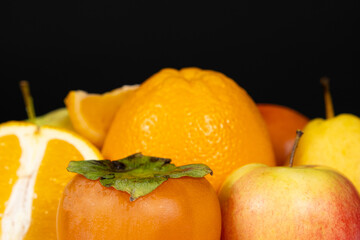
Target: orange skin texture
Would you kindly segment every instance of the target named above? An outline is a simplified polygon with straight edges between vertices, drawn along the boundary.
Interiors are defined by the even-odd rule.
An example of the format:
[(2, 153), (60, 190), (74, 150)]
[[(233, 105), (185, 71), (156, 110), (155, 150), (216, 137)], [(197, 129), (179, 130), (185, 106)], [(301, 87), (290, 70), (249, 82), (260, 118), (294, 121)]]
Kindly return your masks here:
[(257, 106), (265, 121), (269, 132), (275, 155), (277, 165), (281, 166), (288, 162), (289, 157), (295, 140), (296, 134), (296, 130), (298, 129), (302, 130), (309, 121), (309, 118), (297, 111), (292, 109), (285, 106), (273, 104), (259, 103)]
[(360, 239), (360, 196), (349, 180), (333, 170), (316, 167), (270, 167), (260, 164), (250, 164), (233, 173), (228, 182), (223, 185), (219, 195), (222, 211), (222, 240), (256, 239), (283, 240), (293, 239), (306, 240), (310, 239), (339, 240)]
[(99, 181), (89, 180), (78, 174), (66, 187), (58, 208), (57, 225), (58, 240), (113, 240), (117, 239), (126, 240), (157, 240), (161, 239), (174, 240), (186, 239), (201, 240), (219, 240), (221, 232), (221, 215), (219, 203), (216, 193), (209, 182), (204, 178), (195, 178), (185, 177), (177, 179), (169, 179), (152, 192), (131, 202), (129, 200), (130, 194), (115, 189), (102, 186)]
[(249, 163), (258, 162), (270, 165), (275, 165), (275, 159), (269, 135), (264, 121), (252, 98), (233, 80), (221, 73), (209, 70), (204, 70), (197, 68), (186, 68), (179, 70), (167, 68), (155, 74), (145, 81), (129, 98), (125, 99), (123, 103), (119, 108), (107, 134), (102, 150), (103, 157), (113, 160), (120, 159), (140, 151), (143, 155), (158, 156), (171, 159), (175, 165), (184, 165), (196, 163), (203, 163), (210, 167), (215, 174), (211, 177), (207, 177), (208, 181), (213, 184), (214, 188), (218, 189), (225, 178), (234, 170), (241, 166)]

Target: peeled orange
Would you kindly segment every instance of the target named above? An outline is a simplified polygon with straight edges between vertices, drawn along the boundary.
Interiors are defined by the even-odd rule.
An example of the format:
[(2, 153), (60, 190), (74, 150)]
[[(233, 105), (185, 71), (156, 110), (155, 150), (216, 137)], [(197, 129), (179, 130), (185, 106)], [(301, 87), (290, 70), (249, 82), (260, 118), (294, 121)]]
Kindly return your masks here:
[(75, 175), (67, 172), (66, 168), (70, 160), (98, 159), (102, 158), (98, 150), (89, 142), (76, 134), (70, 132), (63, 129), (45, 126), (39, 127), (31, 123), (11, 121), (6, 123), (0, 124), (0, 239), (5, 240), (39, 239), (56, 240), (56, 216), (57, 206), (63, 190), (68, 181)]
[(104, 157), (110, 159), (120, 159), (137, 152), (141, 152), (146, 155), (150, 155), (173, 159), (174, 164), (183, 165), (194, 163), (205, 163), (213, 170), (214, 176), (208, 179), (213, 185), (217, 189), (225, 178), (234, 170), (245, 164), (255, 162), (275, 165), (274, 155), (270, 139), (264, 122), (254, 102), (247, 92), (234, 81), (220, 72), (195, 68), (186, 68), (179, 70), (167, 68), (155, 74), (144, 82), (132, 95), (125, 99), (119, 108), (107, 134), (102, 150)]
[(71, 90), (65, 99), (65, 104), (68, 111), (71, 122), (75, 130), (90, 141), (97, 147), (102, 147), (104, 139), (108, 129), (117, 109), (125, 99), (137, 89), (138, 85), (126, 85), (103, 94), (98, 94), (88, 93), (82, 90), (72, 91)]

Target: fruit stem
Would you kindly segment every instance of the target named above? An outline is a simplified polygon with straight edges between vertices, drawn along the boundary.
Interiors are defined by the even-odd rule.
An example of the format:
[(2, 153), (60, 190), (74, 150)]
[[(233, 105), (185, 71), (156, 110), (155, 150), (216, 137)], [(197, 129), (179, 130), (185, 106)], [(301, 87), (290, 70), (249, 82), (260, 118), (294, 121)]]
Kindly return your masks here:
[(330, 86), (329, 82), (330, 82), (329, 78), (325, 77), (323, 77), (320, 79), (320, 83), (323, 85), (324, 91), (324, 96), (326, 112), (326, 118), (329, 119), (334, 117), (334, 111), (331, 94), (330, 93)]
[(30, 89), (28, 81), (24, 80), (23, 80), (21, 81), (20, 82), (20, 86), (24, 100), (27, 113), (28, 117), (30, 122), (35, 123), (36, 118), (34, 106), (32, 97), (30, 93)]
[(298, 145), (300, 138), (303, 134), (303, 132), (302, 131), (298, 129), (296, 132), (296, 137), (293, 147), (291, 154), (290, 159), (289, 167), (292, 167), (293, 165), (293, 163), (295, 151)]

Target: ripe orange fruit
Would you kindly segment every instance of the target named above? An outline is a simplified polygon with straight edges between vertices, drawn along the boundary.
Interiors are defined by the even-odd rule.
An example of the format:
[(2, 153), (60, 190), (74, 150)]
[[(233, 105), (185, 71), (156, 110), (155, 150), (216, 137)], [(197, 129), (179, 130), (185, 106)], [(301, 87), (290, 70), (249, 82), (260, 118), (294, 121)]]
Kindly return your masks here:
[(192, 163), (205, 163), (213, 170), (214, 176), (208, 179), (213, 185), (216, 190), (228, 174), (244, 164), (255, 162), (271, 165), (275, 164), (274, 156), (269, 136), (264, 122), (253, 100), (246, 92), (231, 79), (221, 73), (209, 70), (202, 70), (198, 68), (184, 68), (179, 71), (175, 69), (164, 69), (144, 82), (133, 95), (126, 99), (119, 108), (107, 134), (102, 151), (105, 158), (112, 159), (119, 159), (140, 151), (145, 155), (159, 156), (166, 158), (171, 158), (176, 165), (184, 165)]
[(128, 193), (111, 188), (102, 186), (99, 181), (89, 180), (78, 174), (66, 187), (60, 202), (57, 219), (57, 228), (58, 240), (85, 240), (94, 239), (98, 240), (113, 239), (131, 240), (135, 239), (148, 240), (157, 240), (161, 239), (174, 240), (190, 239), (195, 240), (220, 240), (221, 228), (221, 213), (217, 195), (210, 183), (204, 178), (198, 178), (184, 177), (176, 179), (168, 179), (152, 192), (130, 203)]
[(105, 136), (112, 121), (117, 109), (125, 99), (137, 89), (138, 85), (132, 85), (130, 86), (126, 85), (103, 94), (91, 94), (81, 90), (73, 91), (69, 92), (65, 99), (65, 104), (68, 111), (71, 122), (74, 128), (78, 133), (86, 138), (96, 146), (100, 148), (102, 147)]
[(283, 165), (288, 162), (289, 157), (296, 137), (296, 129), (303, 129), (308, 122), (309, 122), (309, 118), (297, 111), (288, 107), (274, 104), (261, 103), (257, 105), (267, 125), (274, 150), (277, 163), (277, 165)]
[(67, 172), (66, 168), (70, 160), (97, 159), (102, 158), (98, 150), (88, 141), (66, 130), (58, 128), (44, 126), (40, 127), (31, 123), (11, 121), (0, 125), (0, 235), (0, 239), (41, 239), (56, 240), (56, 218), (57, 206), (63, 190), (68, 181), (75, 175)]

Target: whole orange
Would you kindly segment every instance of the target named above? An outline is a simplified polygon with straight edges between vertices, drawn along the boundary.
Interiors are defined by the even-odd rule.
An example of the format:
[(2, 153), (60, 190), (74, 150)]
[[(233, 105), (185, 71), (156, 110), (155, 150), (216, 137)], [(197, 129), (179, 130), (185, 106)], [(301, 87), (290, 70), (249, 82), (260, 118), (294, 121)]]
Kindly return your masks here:
[(205, 163), (213, 170), (214, 176), (208, 179), (217, 190), (226, 176), (239, 167), (245, 164), (254, 162), (275, 165), (275, 161), (271, 143), (265, 123), (252, 98), (233, 80), (219, 72), (194, 68), (186, 68), (179, 70), (167, 68), (155, 74), (145, 81), (134, 94), (127, 98), (119, 108), (106, 136), (102, 151), (104, 157), (113, 160), (122, 158), (137, 152), (141, 152), (145, 155), (150, 155), (171, 158), (175, 164), (180, 165), (195, 163)]

